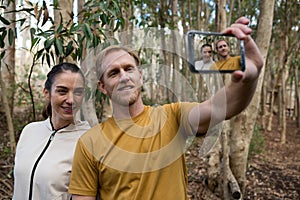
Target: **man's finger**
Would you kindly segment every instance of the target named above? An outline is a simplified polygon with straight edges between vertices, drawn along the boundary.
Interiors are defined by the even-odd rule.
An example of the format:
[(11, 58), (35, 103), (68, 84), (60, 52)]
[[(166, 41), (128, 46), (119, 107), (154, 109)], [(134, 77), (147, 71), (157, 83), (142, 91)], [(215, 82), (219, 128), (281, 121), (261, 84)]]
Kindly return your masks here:
[(248, 25), (250, 22), (251, 21), (247, 18), (243, 16), (239, 18), (234, 22), (236, 23), (245, 24), (243, 25)]
[(244, 72), (240, 71), (234, 71), (232, 75), (232, 82), (238, 82), (243, 78), (244, 74)]

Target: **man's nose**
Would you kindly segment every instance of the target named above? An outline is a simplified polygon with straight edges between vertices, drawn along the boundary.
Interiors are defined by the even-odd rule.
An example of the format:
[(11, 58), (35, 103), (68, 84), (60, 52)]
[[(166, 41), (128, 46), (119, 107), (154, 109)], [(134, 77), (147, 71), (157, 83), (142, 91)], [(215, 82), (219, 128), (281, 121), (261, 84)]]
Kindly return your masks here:
[(120, 82), (127, 82), (129, 79), (129, 77), (126, 71), (125, 70), (121, 70), (120, 73)]

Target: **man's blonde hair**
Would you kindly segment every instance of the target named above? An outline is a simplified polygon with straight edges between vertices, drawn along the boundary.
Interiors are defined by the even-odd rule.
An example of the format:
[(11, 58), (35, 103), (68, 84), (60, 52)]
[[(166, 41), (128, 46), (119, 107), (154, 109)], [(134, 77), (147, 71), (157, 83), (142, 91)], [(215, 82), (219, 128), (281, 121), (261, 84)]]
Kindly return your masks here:
[(113, 46), (109, 46), (102, 50), (100, 52), (97, 56), (96, 59), (96, 65), (97, 79), (101, 81), (103, 75), (106, 68), (103, 66), (103, 62), (106, 56), (110, 53), (116, 51), (120, 51), (122, 50), (126, 52), (131, 56), (133, 57), (136, 63), (137, 67), (140, 67), (141, 63), (141, 62), (136, 52), (132, 49), (126, 46), (112, 45)]

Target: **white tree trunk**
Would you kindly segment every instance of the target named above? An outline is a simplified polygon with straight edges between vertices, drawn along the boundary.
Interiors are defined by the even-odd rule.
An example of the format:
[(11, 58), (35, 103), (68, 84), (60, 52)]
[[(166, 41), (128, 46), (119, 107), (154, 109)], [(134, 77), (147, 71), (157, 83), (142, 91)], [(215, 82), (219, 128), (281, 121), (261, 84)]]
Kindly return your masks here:
[[(252, 137), (260, 102), (261, 91), (265, 69), (263, 68), (259, 79), (257, 84), (257, 88), (251, 103), (248, 107), (243, 113), (238, 116), (236, 120), (241, 120), (240, 125), (236, 124), (234, 125), (239, 127), (233, 128), (231, 139), (232, 139), (231, 144), (235, 144), (230, 147), (230, 163), (232, 171), (234, 175), (237, 179), (243, 193), (244, 193), (245, 185), (247, 160), (250, 142)], [(269, 46), (269, 42), (271, 37), (272, 30), (273, 16), (274, 6), (275, 0), (261, 0), (260, 10), (259, 23), (257, 33), (257, 37), (256, 42), (261, 52), (265, 62)], [(237, 124), (237, 121), (233, 122)]]

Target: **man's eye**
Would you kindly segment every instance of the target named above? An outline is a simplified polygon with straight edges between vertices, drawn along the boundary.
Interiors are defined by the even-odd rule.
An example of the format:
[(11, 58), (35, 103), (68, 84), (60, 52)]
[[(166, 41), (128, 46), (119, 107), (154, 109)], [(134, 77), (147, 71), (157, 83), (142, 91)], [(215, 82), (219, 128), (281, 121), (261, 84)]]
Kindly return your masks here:
[(134, 70), (135, 68), (132, 66), (130, 66), (126, 68), (126, 71), (130, 71), (129, 72)]
[(108, 74), (109, 77), (113, 77), (117, 75), (119, 73), (117, 71), (113, 71)]

